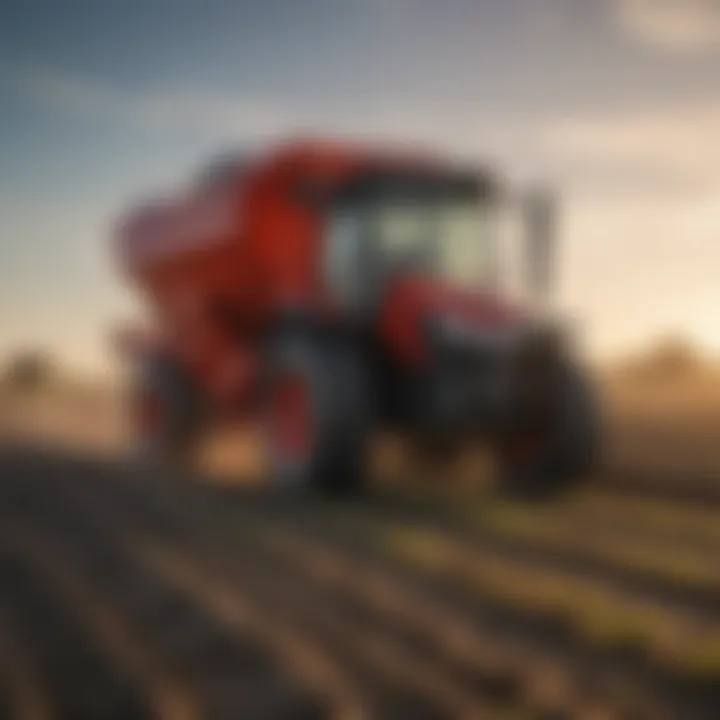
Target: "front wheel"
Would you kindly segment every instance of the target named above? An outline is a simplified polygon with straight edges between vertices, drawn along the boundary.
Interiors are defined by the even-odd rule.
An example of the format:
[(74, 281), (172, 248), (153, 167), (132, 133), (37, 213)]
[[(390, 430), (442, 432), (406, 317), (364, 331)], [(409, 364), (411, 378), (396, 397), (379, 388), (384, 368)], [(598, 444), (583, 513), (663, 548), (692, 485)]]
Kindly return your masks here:
[(134, 460), (145, 467), (184, 472), (195, 470), (197, 465), (202, 421), (199, 398), (189, 375), (180, 363), (168, 356), (152, 356), (142, 360), (138, 365), (131, 395), (131, 452)]
[(550, 499), (575, 485), (595, 469), (598, 460), (600, 428), (599, 415), (594, 391), (588, 378), (577, 368), (569, 364), (560, 368), (552, 407), (522, 429), (502, 438), (496, 445), (496, 463), (499, 473), (499, 489), (501, 494), (520, 499)]
[(365, 482), (366, 453), (369, 425), (362, 369), (354, 353), (349, 349), (299, 334), (278, 339), (272, 348), (269, 374), (265, 396), (264, 430), (272, 480), (278, 485), (295, 490), (309, 490), (335, 494), (357, 493), (363, 489)]

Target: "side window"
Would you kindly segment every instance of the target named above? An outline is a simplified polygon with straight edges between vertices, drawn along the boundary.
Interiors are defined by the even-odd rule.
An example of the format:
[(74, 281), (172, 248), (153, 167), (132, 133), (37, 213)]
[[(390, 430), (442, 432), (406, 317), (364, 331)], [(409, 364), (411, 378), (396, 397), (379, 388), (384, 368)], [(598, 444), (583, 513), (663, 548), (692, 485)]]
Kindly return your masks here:
[(336, 294), (340, 299), (350, 301), (357, 295), (359, 289), (358, 284), (361, 279), (359, 269), (364, 231), (364, 218), (362, 212), (354, 208), (339, 209), (331, 214), (328, 219), (326, 229), (326, 242), (324, 256), (324, 274), (332, 292)]

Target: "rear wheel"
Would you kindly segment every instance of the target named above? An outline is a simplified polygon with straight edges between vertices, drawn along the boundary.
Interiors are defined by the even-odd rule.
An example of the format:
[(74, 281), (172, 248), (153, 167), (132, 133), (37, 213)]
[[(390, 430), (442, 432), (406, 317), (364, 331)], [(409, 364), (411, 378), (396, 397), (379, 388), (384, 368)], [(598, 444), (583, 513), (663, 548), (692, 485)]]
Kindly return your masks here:
[(336, 494), (358, 493), (365, 485), (366, 451), (369, 427), (365, 392), (360, 365), (352, 350), (299, 334), (281, 338), (273, 345), (265, 400), (265, 435), (272, 479), (280, 486), (301, 491), (310, 490)]
[(167, 356), (155, 356), (142, 361), (138, 368), (131, 399), (132, 451), (135, 460), (152, 468), (180, 471), (196, 470), (202, 421), (199, 398), (188, 374), (178, 362)]
[(499, 489), (502, 495), (524, 499), (551, 499), (577, 484), (595, 468), (598, 459), (599, 439), (599, 418), (593, 390), (588, 379), (575, 367), (568, 365), (560, 369), (555, 388), (555, 400), (547, 411), (540, 413), (523, 428), (501, 439), (496, 446), (496, 463), (499, 473)]

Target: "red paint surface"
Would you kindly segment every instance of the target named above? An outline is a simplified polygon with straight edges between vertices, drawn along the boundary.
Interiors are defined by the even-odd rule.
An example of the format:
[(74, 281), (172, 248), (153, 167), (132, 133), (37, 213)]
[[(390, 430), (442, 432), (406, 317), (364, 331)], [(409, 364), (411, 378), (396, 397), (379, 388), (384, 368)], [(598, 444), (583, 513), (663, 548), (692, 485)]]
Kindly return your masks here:
[(275, 427), (276, 437), (282, 452), (290, 458), (303, 458), (310, 450), (313, 436), (312, 429), (312, 408), (310, 391), (305, 380), (298, 376), (289, 376), (280, 380), (275, 391), (275, 404), (272, 421)]
[(516, 321), (520, 316), (519, 312), (494, 294), (461, 290), (432, 279), (421, 277), (408, 277), (398, 280), (388, 296), (382, 318), (382, 337), (400, 358), (413, 365), (421, 365), (425, 360), (428, 352), (427, 339), (423, 327), (423, 319), (431, 317), (451, 317), (477, 327), (496, 327)]

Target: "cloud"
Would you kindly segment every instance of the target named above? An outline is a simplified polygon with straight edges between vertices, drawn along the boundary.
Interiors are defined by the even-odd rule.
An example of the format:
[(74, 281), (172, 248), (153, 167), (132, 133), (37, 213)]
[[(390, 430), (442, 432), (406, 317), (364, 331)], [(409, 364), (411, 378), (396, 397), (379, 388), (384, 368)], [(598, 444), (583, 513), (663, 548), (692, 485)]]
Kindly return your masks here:
[(74, 76), (43, 67), (25, 66), (7, 68), (0, 74), (0, 79), (24, 97), (53, 109), (87, 117), (115, 117), (145, 128), (163, 130), (176, 128), (201, 129), (223, 133), (230, 132), (247, 136), (262, 135), (280, 129), (288, 109), (274, 99), (246, 94), (232, 94), (194, 89), (152, 88), (132, 91), (86, 78)]
[[(625, 347), (669, 328), (689, 328), (720, 301), (720, 289), (713, 278), (720, 261), (720, 149), (715, 141), (720, 129), (720, 101), (696, 101), (563, 117), (547, 124), (544, 133), (544, 155), (564, 182), (563, 269), (560, 296), (563, 304), (586, 321), (591, 347), (600, 350)], [(720, 344), (720, 323), (702, 320), (697, 330), (703, 342)]]
[[(450, 150), (460, 150), (477, 155), (489, 155), (493, 148), (514, 147), (526, 133), (527, 121), (479, 116), (472, 107), (463, 109), (441, 108), (422, 98), (412, 99), (395, 95), (378, 95), (370, 105), (364, 100), (360, 106), (350, 99), (340, 103), (329, 95), (324, 101), (280, 98), (272, 96), (230, 91), (215, 91), (191, 87), (157, 87), (130, 90), (84, 77), (73, 76), (46, 66), (0, 67), (0, 83), (44, 109), (93, 120), (115, 119), (127, 125), (149, 131), (167, 132), (188, 130), (199, 131), (212, 143), (252, 142), (290, 134), (316, 133), (332, 136), (353, 136), (424, 143)], [(414, 0), (395, 0), (399, 7)]]
[(107, 216), (112, 204), (96, 203), (84, 196), (73, 200), (61, 199), (45, 194), (16, 192), (11, 195), (0, 193), (0, 215), (3, 219), (3, 247), (0, 273), (0, 357), (20, 347), (38, 347), (53, 350), (82, 367), (102, 368), (108, 355), (103, 339), (107, 334), (108, 318), (122, 317), (134, 307), (115, 276), (109, 276), (110, 262), (107, 244)]
[(569, 116), (548, 127), (544, 137), (549, 152), (578, 168), (604, 168), (608, 179), (612, 178), (613, 169), (620, 180), (623, 173), (645, 175), (649, 189), (653, 187), (653, 180), (675, 180), (678, 185), (686, 184), (696, 189), (700, 185), (720, 185), (720, 147), (716, 142), (720, 129), (720, 101), (706, 101), (687, 104), (675, 104), (603, 115)]
[(720, 287), (716, 281), (716, 269), (720, 264), (720, 247), (716, 241), (720, 231), (720, 185), (705, 194), (692, 197), (657, 200), (652, 198), (617, 198), (573, 197), (568, 199), (564, 228), (562, 283), (560, 289), (560, 302), (585, 320), (588, 338), (592, 347), (601, 351), (625, 348), (675, 329), (696, 331), (702, 344), (720, 345), (720, 322), (713, 310), (720, 302)]
[(250, 93), (214, 91), (201, 88), (158, 87), (132, 90), (39, 67), (0, 69), (0, 82), (10, 83), (17, 92), (48, 109), (96, 120), (113, 119), (130, 126), (163, 133), (186, 129), (197, 131), (211, 144), (260, 140), (305, 131), (323, 134), (385, 138), (424, 142), (460, 154), (500, 159), (512, 175), (539, 175), (550, 172), (571, 184), (646, 188), (650, 191), (697, 190), (699, 185), (716, 184), (720, 171), (720, 147), (715, 140), (720, 133), (720, 101), (667, 104), (638, 109), (532, 118), (481, 114), (472, 107), (441, 108), (403, 97), (380, 97), (358, 109), (351, 99), (341, 104), (328, 97), (326, 102), (306, 102)]
[(618, 19), (622, 28), (631, 36), (645, 43), (678, 51), (705, 49), (720, 49), (720, 2), (716, 0), (614, 0)]

